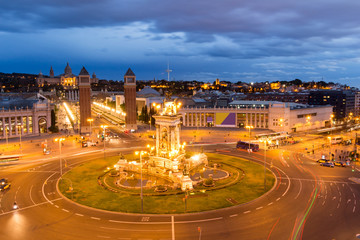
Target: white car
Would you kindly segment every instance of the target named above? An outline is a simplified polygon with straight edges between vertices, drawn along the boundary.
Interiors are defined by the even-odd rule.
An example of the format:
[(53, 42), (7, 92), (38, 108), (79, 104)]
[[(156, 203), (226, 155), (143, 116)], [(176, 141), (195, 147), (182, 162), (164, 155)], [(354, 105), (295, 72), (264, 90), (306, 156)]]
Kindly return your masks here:
[(90, 146), (96, 146), (96, 142), (87, 142), (87, 145)]

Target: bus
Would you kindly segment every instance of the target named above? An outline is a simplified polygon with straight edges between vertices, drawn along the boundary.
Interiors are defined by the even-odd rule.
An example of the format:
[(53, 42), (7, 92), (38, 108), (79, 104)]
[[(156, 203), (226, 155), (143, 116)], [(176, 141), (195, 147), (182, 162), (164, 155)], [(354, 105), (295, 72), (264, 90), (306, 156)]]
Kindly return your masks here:
[(4, 162), (17, 161), (20, 159), (20, 155), (1, 155), (0, 158), (0, 163)]
[(264, 139), (271, 140), (283, 140), (288, 138), (291, 137), (287, 132), (274, 132), (276, 133), (260, 134), (256, 135), (255, 138), (255, 139), (260, 141), (261, 140), (266, 140)]
[(238, 141), (236, 147), (238, 149), (244, 149), (246, 150), (251, 149), (251, 151), (255, 152), (259, 151), (259, 144), (246, 142), (242, 141)]

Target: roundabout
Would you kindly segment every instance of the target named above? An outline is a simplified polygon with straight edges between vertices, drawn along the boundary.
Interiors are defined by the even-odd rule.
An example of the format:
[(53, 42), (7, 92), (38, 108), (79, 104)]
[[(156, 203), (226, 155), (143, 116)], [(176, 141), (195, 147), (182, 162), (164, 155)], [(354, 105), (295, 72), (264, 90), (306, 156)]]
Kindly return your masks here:
[[(325, 176), (330, 170), (326, 168), (320, 168), (311, 161), (295, 153), (281, 150), (270, 150), (267, 155), (272, 160), (273, 166), (268, 160), (265, 164), (267, 168), (272, 170), (276, 177), (276, 181), (272, 189), (262, 196), (252, 201), (246, 203), (214, 210), (194, 213), (145, 214), (137, 213), (130, 214), (97, 209), (79, 204), (61, 196), (56, 188), (60, 175), (59, 163), (57, 159), (32, 164), (15, 166), (2, 172), (5, 177), (12, 180), (12, 190), (2, 195), (0, 219), (5, 223), (6, 232), (0, 233), (1, 238), (8, 239), (94, 239), (140, 240), (199, 239), (199, 228), (202, 233), (202, 239), (247, 239), (251, 240), (268, 239), (350, 239), (359, 229), (357, 224), (350, 224), (356, 222), (359, 212), (358, 204), (352, 196), (360, 197), (359, 185), (352, 182), (345, 182), (335, 178), (329, 182), (316, 175)], [(221, 154), (234, 160), (240, 158), (264, 165), (262, 152), (250, 154), (235, 150), (233, 146), (214, 144), (203, 149), (208, 155), (211, 163), (211, 154), (218, 148), (227, 151)], [(66, 156), (68, 164), (64, 172), (76, 169), (87, 163), (99, 161), (102, 157), (102, 151), (82, 155), (70, 154)], [(340, 225), (342, 230), (346, 226), (347, 232), (335, 228), (328, 232), (318, 231), (319, 221), (334, 225)], [(130, 154), (129, 148), (133, 147), (133, 143), (121, 149), (107, 152), (107, 159), (114, 157), (115, 162), (118, 158), (119, 151)], [(72, 180), (66, 180), (64, 175), (62, 181), (67, 189), (73, 184)], [(348, 168), (338, 169), (338, 178), (346, 175)], [(15, 211), (11, 208), (14, 200), (18, 203), (19, 209)], [(107, 170), (99, 164), (92, 169), (87, 170)], [(133, 206), (139, 210), (139, 200)], [(340, 217), (347, 212), (346, 219)], [(101, 188), (95, 180), (95, 186)], [(344, 201), (344, 196), (351, 200)], [(283, 162), (285, 158), (288, 165)], [(75, 199), (75, 186), (73, 191)], [(323, 209), (332, 209), (327, 211)]]
[[(186, 146), (179, 143), (179, 118), (171, 112), (169, 115), (159, 117), (161, 121), (156, 125), (156, 147), (146, 148), (143, 141), (123, 135), (124, 139), (104, 150), (75, 151), (64, 154), (65, 164), (57, 158), (46, 158), (33, 161), (22, 161), (17, 165), (1, 168), (2, 175), (12, 181), (11, 190), (0, 194), (0, 217), (6, 231), (0, 232), (0, 239), (72, 239), (163, 240), (214, 239), (245, 239), (250, 240), (269, 239), (350, 239), (360, 232), (358, 223), (360, 190), (358, 184), (347, 179), (357, 177), (358, 173), (346, 168), (331, 169), (319, 167), (315, 161), (307, 158), (296, 151), (302, 149), (275, 149), (251, 153), (237, 150), (233, 144), (216, 143)], [(137, 150), (142, 150), (135, 156), (133, 152)], [(14, 201), (19, 208), (13, 209)]]
[[(193, 189), (184, 192), (178, 187), (174, 187), (169, 180), (160, 178), (153, 175), (143, 175), (143, 188), (144, 214), (175, 214), (199, 212), (220, 209), (246, 203), (255, 199), (264, 194), (264, 177), (263, 166), (241, 158), (212, 153), (208, 154), (209, 160), (209, 166), (216, 166), (216, 169), (210, 167), (198, 166), (199, 171), (195, 169), (190, 173), (190, 177), (198, 180)], [(104, 160), (100, 158), (73, 168), (72, 170), (63, 175), (63, 180), (59, 181), (59, 189), (65, 197), (80, 204), (99, 209), (118, 212), (131, 213), (141, 213), (140, 202), (140, 178), (138, 172), (126, 172), (126, 174), (115, 174), (112, 177), (112, 169), (108, 166), (113, 166), (119, 158), (117, 156)], [(266, 191), (270, 190), (274, 185), (276, 180), (273, 173), (269, 170), (266, 171)], [(210, 178), (212, 180), (208, 185), (206, 184)]]

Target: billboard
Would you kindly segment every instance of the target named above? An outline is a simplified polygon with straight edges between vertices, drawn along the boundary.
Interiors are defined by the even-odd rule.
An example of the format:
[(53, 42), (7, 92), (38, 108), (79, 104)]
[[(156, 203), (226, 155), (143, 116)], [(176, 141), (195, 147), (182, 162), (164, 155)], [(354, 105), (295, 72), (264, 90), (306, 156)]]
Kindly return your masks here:
[(215, 126), (232, 127), (236, 126), (236, 113), (216, 113), (215, 116)]

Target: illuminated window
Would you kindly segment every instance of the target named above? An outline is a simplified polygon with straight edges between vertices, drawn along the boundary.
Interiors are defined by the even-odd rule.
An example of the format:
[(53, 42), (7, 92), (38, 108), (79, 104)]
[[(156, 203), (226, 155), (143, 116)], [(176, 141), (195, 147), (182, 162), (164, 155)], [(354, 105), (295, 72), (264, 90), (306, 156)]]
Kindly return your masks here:
[(29, 128), (28, 132), (29, 134), (33, 133), (33, 121), (32, 116), (29, 116), (28, 118), (29, 124)]

